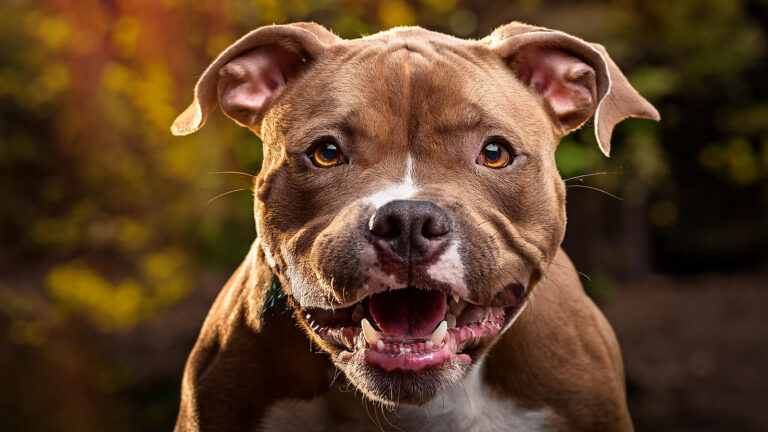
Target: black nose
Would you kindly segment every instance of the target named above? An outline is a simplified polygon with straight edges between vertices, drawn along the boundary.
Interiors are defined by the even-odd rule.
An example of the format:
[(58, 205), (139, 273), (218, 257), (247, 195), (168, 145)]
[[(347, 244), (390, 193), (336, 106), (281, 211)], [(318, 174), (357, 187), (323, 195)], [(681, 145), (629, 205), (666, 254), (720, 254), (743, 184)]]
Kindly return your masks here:
[(369, 229), (375, 241), (389, 246), (386, 250), (400, 260), (410, 262), (429, 260), (448, 241), (452, 226), (450, 217), (444, 209), (429, 201), (409, 200), (395, 200), (384, 205), (377, 210), (372, 217), (369, 224)]

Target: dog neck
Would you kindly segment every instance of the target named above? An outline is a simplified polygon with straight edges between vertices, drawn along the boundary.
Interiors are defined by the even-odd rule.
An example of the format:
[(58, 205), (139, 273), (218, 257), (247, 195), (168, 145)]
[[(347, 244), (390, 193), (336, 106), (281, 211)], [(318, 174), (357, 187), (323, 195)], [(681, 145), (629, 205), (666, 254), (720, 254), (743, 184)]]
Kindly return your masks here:
[(553, 429), (557, 415), (550, 409), (525, 409), (512, 400), (499, 396), (484, 383), (485, 361), (481, 361), (465, 379), (444, 391), (424, 406), (404, 405), (388, 407), (366, 400), (348, 384), (337, 384), (329, 393), (310, 400), (280, 400), (268, 407), (262, 423), (262, 430), (279, 431), (307, 430), (316, 431), (366, 431), (399, 430), (443, 431), (447, 430), (484, 431), (512, 430), (525, 431), (543, 431)]

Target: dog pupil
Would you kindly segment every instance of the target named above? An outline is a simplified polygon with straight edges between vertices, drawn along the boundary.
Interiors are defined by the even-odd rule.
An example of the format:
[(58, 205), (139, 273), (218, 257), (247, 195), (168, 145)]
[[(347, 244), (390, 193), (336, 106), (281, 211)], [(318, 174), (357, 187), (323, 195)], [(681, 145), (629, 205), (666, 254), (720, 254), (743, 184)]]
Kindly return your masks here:
[(500, 158), (500, 153), (498, 145), (494, 144), (488, 144), (486, 147), (486, 156), (489, 160), (494, 161), (495, 161)]
[(328, 160), (332, 160), (336, 159), (337, 155), (337, 149), (335, 145), (331, 144), (325, 144), (322, 150), (321, 151), (321, 155), (324, 159)]

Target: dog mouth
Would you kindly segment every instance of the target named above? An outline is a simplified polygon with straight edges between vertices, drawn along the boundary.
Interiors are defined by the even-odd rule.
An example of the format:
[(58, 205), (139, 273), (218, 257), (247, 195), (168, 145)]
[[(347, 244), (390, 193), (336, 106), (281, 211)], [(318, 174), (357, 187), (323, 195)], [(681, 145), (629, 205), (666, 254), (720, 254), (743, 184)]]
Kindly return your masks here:
[(380, 292), (364, 298), (349, 307), (334, 309), (302, 308), (302, 317), (312, 332), (325, 342), (340, 349), (339, 358), (346, 361), (358, 355), (368, 364), (388, 372), (397, 370), (411, 372), (416, 372), (451, 361), (467, 364), (471, 363), (473, 351), (482, 346), (499, 334), (506, 324), (509, 308), (477, 305), (468, 302), (456, 295), (447, 295), (442, 291), (421, 289), (410, 286), (404, 288)]

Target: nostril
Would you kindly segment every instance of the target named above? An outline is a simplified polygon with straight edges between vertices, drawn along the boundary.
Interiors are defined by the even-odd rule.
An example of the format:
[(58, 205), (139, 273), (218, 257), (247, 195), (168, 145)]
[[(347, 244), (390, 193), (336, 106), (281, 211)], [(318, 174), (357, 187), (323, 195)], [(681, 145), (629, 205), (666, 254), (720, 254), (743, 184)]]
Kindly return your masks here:
[(393, 215), (386, 215), (382, 217), (378, 214), (374, 214), (371, 219), (369, 225), (369, 229), (371, 233), (379, 237), (390, 238), (397, 238), (401, 235), (400, 223)]
[(430, 217), (426, 218), (422, 227), (421, 234), (424, 238), (431, 239), (437, 237), (445, 235), (449, 232), (449, 224), (437, 217)]

